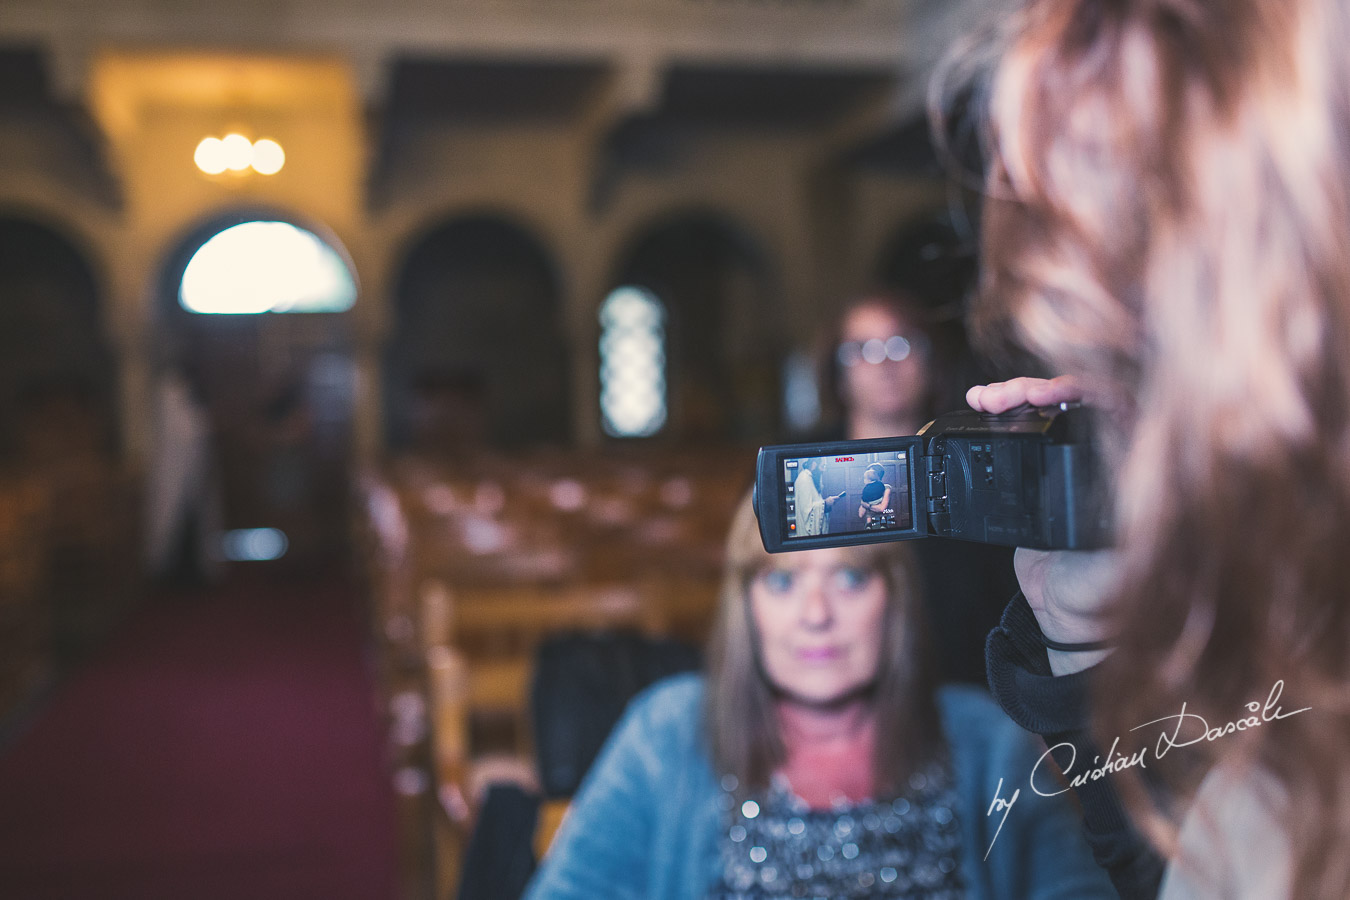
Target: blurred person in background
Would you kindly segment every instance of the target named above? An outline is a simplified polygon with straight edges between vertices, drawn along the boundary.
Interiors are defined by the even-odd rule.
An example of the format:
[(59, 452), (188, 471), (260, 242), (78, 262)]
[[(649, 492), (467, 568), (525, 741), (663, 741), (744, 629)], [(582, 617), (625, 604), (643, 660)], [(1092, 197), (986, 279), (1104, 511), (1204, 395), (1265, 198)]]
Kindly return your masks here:
[(145, 480), (146, 495), (145, 556), (149, 576), (177, 586), (192, 587), (213, 583), (223, 576), (223, 496), (214, 448), (214, 430), (197, 380), (188, 368), (165, 362), (154, 379), (152, 399), (152, 439)]
[[(840, 426), (820, 439), (853, 440), (914, 434), (939, 414), (959, 408), (964, 385), (958, 383), (962, 340), (951, 328), (942, 326), (919, 300), (901, 292), (877, 290), (862, 294), (846, 305), (830, 336), (822, 378), (823, 394), (839, 407)], [(1011, 549), (948, 539), (926, 539), (911, 542), (938, 647), (939, 675), (943, 680), (986, 684), (984, 641), (1017, 589)]]

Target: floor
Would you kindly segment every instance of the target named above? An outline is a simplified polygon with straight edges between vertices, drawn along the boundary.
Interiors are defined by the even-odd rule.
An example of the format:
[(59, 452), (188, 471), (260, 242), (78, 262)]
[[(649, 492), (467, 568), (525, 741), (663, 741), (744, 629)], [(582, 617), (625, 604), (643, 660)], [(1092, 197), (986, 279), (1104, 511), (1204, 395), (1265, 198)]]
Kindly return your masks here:
[(0, 746), (0, 898), (61, 898), (65, 900), (133, 898), (391, 900), (399, 894), (395, 802), (386, 769), (359, 594), (351, 582), (335, 574), (308, 575), (243, 569), (212, 590), (161, 592), (150, 599), (90, 658), (67, 674)]

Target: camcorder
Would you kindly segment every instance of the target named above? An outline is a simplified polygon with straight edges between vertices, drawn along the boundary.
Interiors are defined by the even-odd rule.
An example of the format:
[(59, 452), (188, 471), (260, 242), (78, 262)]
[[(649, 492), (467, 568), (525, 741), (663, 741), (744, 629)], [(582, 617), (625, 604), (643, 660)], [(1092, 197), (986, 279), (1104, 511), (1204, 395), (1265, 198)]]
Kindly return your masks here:
[(969, 410), (938, 416), (916, 435), (854, 441), (765, 446), (758, 453), (754, 505), (765, 550), (775, 552), (932, 537), (945, 537), (990, 544), (1046, 549), (1089, 549), (1109, 544), (1109, 515), (1100, 486), (1097, 457), (1087, 433), (1087, 410), (1064, 406), (991, 415)]

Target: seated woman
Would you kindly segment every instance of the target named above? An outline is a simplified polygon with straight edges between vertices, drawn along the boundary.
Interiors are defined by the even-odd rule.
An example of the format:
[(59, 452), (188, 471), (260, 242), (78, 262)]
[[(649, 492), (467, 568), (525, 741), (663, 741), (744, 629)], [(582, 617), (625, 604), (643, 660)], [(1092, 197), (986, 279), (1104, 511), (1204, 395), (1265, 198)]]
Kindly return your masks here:
[(864, 519), (866, 528), (870, 529), (894, 524), (894, 515), (891, 506), (892, 486), (884, 481), (885, 475), (884, 466), (874, 462), (864, 470), (864, 484), (861, 494), (861, 500), (858, 511), (858, 516)]
[[(706, 676), (682, 675), (657, 684), (633, 702), (592, 769), (526, 895), (530, 899), (555, 898), (907, 897), (912, 898), (1115, 898), (1107, 878), (1092, 862), (1073, 811), (1059, 799), (1036, 796), (1025, 784), (1042, 751), (977, 689), (953, 687), (936, 691), (910, 556), (900, 543), (768, 555), (763, 549), (749, 500), (738, 510), (727, 545), (727, 567)], [(995, 797), (1016, 805), (998, 808)]]

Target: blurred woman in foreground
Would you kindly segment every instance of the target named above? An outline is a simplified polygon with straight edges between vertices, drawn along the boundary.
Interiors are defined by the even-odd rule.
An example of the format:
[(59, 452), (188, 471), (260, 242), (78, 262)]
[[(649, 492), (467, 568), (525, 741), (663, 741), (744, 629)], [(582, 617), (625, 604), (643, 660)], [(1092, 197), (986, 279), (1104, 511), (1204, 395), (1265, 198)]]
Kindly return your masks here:
[(1042, 752), (979, 691), (962, 687), (935, 691), (910, 557), (899, 543), (767, 555), (748, 499), (738, 511), (727, 545), (727, 567), (706, 677), (689, 675), (665, 681), (635, 700), (592, 769), (526, 897), (732, 898), (751, 897), (1061, 898), (1075, 900), (1115, 896), (1105, 876), (1092, 862), (1073, 812), (1061, 799), (1021, 795), (1013, 808), (989, 814), (995, 796), (1008, 800)]

